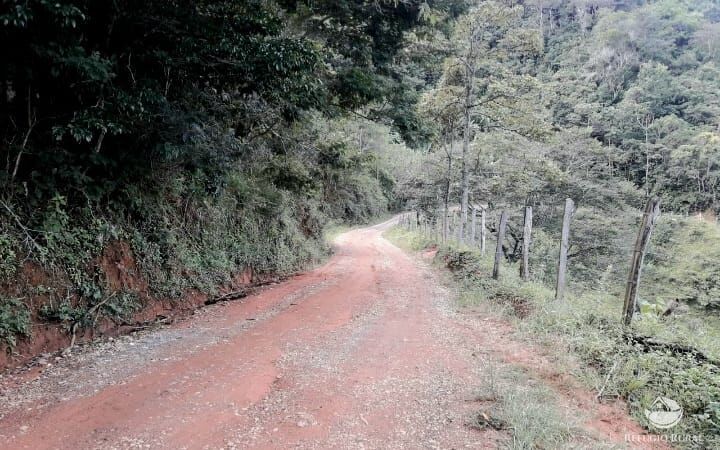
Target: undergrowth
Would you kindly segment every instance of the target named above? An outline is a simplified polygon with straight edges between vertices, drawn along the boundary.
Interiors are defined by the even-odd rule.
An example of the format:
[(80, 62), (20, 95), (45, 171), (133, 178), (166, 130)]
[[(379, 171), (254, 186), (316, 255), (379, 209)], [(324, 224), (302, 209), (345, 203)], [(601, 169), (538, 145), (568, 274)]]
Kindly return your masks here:
[(15, 346), (16, 342), (17, 336), (31, 336), (30, 313), (27, 307), (20, 299), (6, 298), (0, 297), (0, 342), (11, 348)]
[[(632, 416), (651, 432), (664, 434), (649, 423), (644, 413), (658, 396), (674, 399), (683, 407), (684, 417), (669, 434), (695, 436), (695, 441), (677, 443), (682, 448), (717, 448), (720, 444), (720, 367), (718, 361), (720, 328), (714, 319), (699, 318), (699, 313), (689, 313), (663, 318), (654, 313), (644, 313), (636, 318), (631, 329), (621, 327), (622, 298), (596, 291), (570, 292), (562, 302), (554, 301), (554, 290), (539, 282), (521, 282), (517, 265), (503, 264), (500, 280), (491, 279), (492, 261), (489, 255), (483, 257), (477, 250), (451, 245), (440, 247), (435, 262), (450, 271), (460, 288), (459, 302), (466, 305), (490, 302), (514, 321), (519, 332), (550, 347), (569, 349), (582, 364), (581, 378), (590, 387), (596, 390), (599, 400), (606, 401), (616, 398), (626, 399)], [(396, 227), (385, 235), (405, 249), (419, 250), (435, 244), (430, 238)]]
[[(324, 227), (330, 218), (318, 199), (284, 189), (263, 178), (253, 178), (248, 174), (227, 173), (221, 181), (199, 172), (190, 176), (168, 180), (157, 190), (130, 185), (125, 187), (125, 198), (105, 207), (90, 202), (86, 205), (72, 205), (59, 193), (26, 220), (27, 226), (16, 223), (13, 209), (9, 204), (0, 219), (3, 231), (0, 235), (0, 291), (25, 300), (4, 300), (0, 310), (0, 341), (10, 352), (20, 339), (28, 336), (31, 316), (42, 322), (57, 323), (72, 334), (108, 320), (116, 324), (127, 324), (144, 305), (142, 299), (150, 297), (180, 302), (189, 289), (211, 296), (231, 282), (234, 276), (249, 269), (254, 274), (287, 275), (317, 263), (329, 254), (330, 248), (324, 236)], [(115, 286), (108, 279), (102, 263), (106, 250), (120, 247), (128, 249), (135, 268), (122, 266), (119, 270), (127, 277), (142, 281), (147, 290), (133, 286)], [(385, 206), (379, 199), (374, 205), (355, 205), (349, 219), (371, 217)], [(222, 187), (210, 195), (207, 187), (218, 182)], [(28, 264), (33, 275), (28, 275), (19, 269)], [(108, 260), (105, 264), (125, 264), (129, 261)], [(338, 224), (347, 219), (341, 216), (335, 219)]]

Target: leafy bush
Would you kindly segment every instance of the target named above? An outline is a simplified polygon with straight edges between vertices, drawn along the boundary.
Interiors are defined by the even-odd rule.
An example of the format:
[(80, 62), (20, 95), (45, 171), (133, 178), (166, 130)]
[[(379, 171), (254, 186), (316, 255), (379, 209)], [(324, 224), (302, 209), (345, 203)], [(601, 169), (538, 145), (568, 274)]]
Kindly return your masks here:
[(43, 305), (40, 309), (39, 316), (46, 321), (51, 322), (61, 323), (67, 331), (72, 331), (94, 327), (100, 318), (107, 318), (117, 323), (126, 323), (141, 306), (136, 293), (130, 292), (112, 292), (99, 301), (91, 302), (86, 301), (73, 304), (69, 301), (65, 300), (57, 304), (52, 303)]
[(40, 317), (49, 322), (53, 322), (62, 323), (68, 331), (75, 324), (80, 324), (88, 320), (87, 315), (89, 309), (85, 308), (72, 306), (67, 300), (57, 305), (48, 304), (42, 306), (39, 312)]
[(12, 299), (0, 297), (0, 340), (8, 347), (12, 349), (16, 344), (18, 336), (22, 336), (27, 337), (31, 335), (30, 319), (30, 313), (26, 305), (19, 299)]
[(644, 271), (646, 282), (641, 293), (651, 302), (659, 302), (663, 305), (669, 301), (676, 298), (682, 301), (708, 308), (720, 308), (720, 232), (719, 226), (694, 219), (685, 219), (674, 216), (667, 216), (662, 219), (652, 241), (647, 267)]
[(14, 241), (7, 233), (0, 233), (0, 281), (9, 280), (16, 273), (18, 264), (17, 257), (15, 250)]

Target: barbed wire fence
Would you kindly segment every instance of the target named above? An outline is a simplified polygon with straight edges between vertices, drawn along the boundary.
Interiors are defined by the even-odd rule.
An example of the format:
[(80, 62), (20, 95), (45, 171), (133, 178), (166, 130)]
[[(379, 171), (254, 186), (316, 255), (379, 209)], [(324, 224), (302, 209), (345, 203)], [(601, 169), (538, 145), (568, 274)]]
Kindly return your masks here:
[[(488, 208), (483, 205), (472, 205), (468, 217), (469, 223), (461, 223), (461, 216), (459, 208), (455, 206), (444, 210), (440, 210), (433, 216), (427, 215), (418, 210), (402, 214), (399, 218), (399, 224), (409, 230), (418, 232), (427, 238), (446, 244), (451, 243), (478, 251), (484, 256), (487, 250), (487, 242), (488, 226), (487, 222)], [(624, 325), (630, 325), (634, 314), (638, 309), (638, 294), (641, 274), (644, 260), (647, 254), (651, 237), (660, 216), (660, 198), (653, 197), (648, 200), (634, 244), (626, 283), (622, 319)], [(576, 209), (574, 201), (568, 197), (565, 202), (558, 253), (555, 289), (555, 300), (563, 301), (567, 282), (568, 254), (572, 222)], [(520, 274), (523, 281), (530, 281), (530, 261), (529, 256), (532, 246), (532, 226), (533, 206), (524, 206), (522, 234), (520, 239), (521, 245)], [(505, 255), (504, 244), (509, 212), (501, 209), (497, 226), (495, 226), (496, 244), (492, 277), (498, 280)]]

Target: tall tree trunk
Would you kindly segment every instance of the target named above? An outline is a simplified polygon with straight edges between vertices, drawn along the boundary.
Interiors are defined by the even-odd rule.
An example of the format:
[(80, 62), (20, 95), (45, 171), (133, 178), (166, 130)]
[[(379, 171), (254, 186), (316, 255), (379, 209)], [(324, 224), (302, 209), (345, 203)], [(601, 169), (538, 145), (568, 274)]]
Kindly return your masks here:
[(469, 193), (469, 173), (467, 159), (469, 153), (471, 126), (472, 97), (474, 93), (474, 87), (475, 71), (474, 66), (470, 63), (466, 70), (467, 79), (466, 81), (465, 96), (463, 134), (463, 141), (461, 167), (461, 216), (458, 234), (461, 243), (464, 238), (464, 226), (467, 221), (468, 215)]
[(447, 160), (447, 167), (445, 191), (443, 201), (444, 212), (443, 223), (443, 242), (447, 242), (448, 238), (449, 228), (449, 204), (451, 189), (452, 163), (453, 145), (452, 136), (449, 145), (449, 151), (446, 150)]

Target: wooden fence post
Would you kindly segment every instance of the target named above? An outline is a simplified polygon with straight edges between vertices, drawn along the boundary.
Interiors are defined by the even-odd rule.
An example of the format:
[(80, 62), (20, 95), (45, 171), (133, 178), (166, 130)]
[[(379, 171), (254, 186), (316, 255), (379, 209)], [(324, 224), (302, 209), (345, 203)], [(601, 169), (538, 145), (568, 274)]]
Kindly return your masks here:
[(477, 218), (477, 211), (475, 207), (472, 208), (471, 224), (470, 243), (469, 241), (470, 246), (474, 247), (476, 242), (476, 238)]
[(458, 213), (457, 232), (457, 240), (459, 245), (464, 243), (464, 236), (466, 225), (466, 224), (463, 220), (463, 215), (460, 213)]
[(634, 248), (632, 257), (630, 270), (626, 288), (623, 312), (623, 322), (626, 326), (630, 325), (637, 304), (637, 300), (640, 277), (645, 254), (654, 228), (660, 215), (660, 198), (654, 197), (648, 201)]
[(483, 207), (481, 210), (480, 233), (480, 245), (481, 255), (484, 256), (486, 251), (486, 209)]
[(529, 281), (529, 255), (531, 240), (533, 215), (532, 214), (532, 206), (526, 206), (525, 210), (522, 249), (522, 258), (520, 272), (521, 277), (525, 281)]
[(503, 256), (503, 250), (502, 245), (505, 237), (508, 215), (506, 211), (503, 211), (501, 215), (500, 221), (498, 229), (497, 244), (495, 255), (494, 265), (493, 270), (493, 278), (497, 280), (500, 274), (500, 263)]
[(574, 203), (572, 199), (566, 199), (563, 221), (557, 276), (556, 289), (556, 300), (561, 300), (563, 299), (566, 282), (567, 262), (567, 256), (569, 245), (570, 225), (574, 211)]

